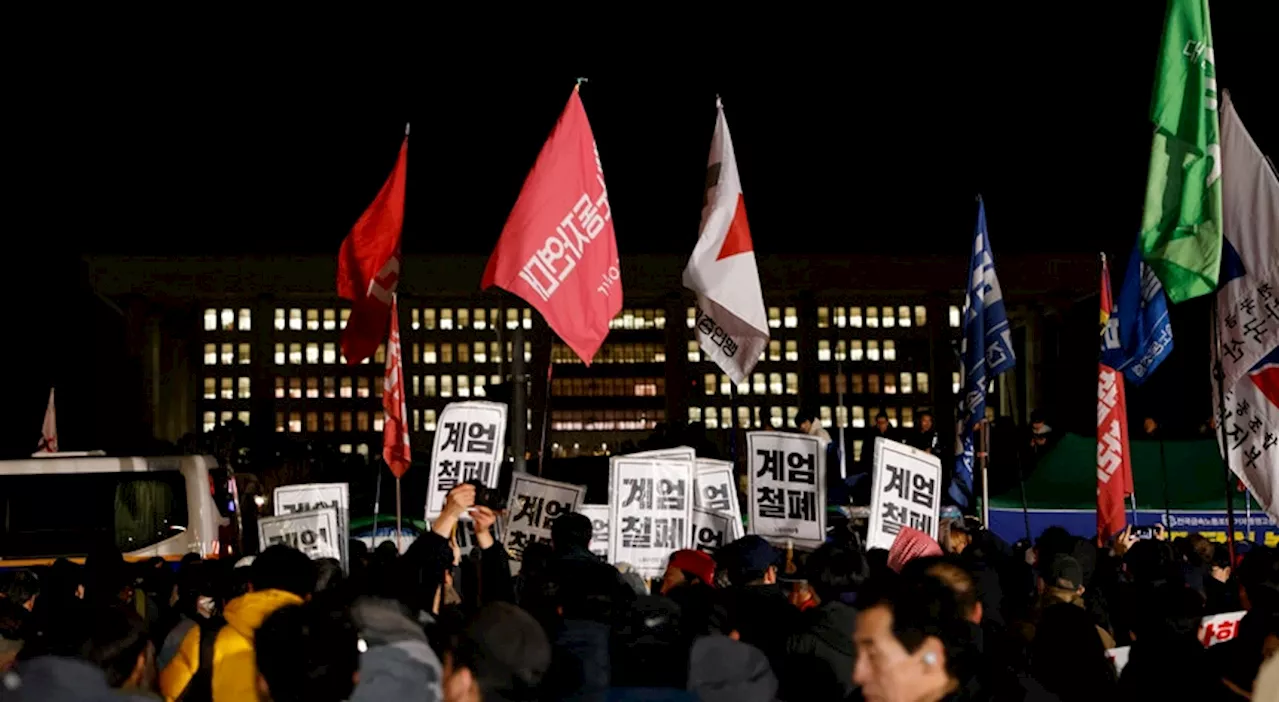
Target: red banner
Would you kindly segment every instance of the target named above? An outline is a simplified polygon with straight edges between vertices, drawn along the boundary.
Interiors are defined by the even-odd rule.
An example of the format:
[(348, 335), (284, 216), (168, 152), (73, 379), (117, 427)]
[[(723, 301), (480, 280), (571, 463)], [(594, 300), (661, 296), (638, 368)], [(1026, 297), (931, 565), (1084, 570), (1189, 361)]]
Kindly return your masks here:
[(623, 292), (613, 225), (601, 162), (584, 108), (575, 90), (528, 176), (487, 265), (482, 282), (482, 289), (495, 285), (519, 296), (540, 312), (554, 332), (588, 365), (608, 333), (609, 323), (622, 309)]
[(403, 377), (403, 367), (396, 300), (393, 294), (391, 303), (390, 324), (390, 334), (387, 343), (383, 401), (384, 414), (383, 441), (383, 456), (392, 473), (399, 479), (408, 469), (411, 462), (411, 456)]
[[(1097, 525), (1099, 542), (1104, 543), (1125, 527), (1126, 520), (1124, 500), (1133, 490), (1129, 445), (1127, 433), (1127, 416), (1123, 375), (1099, 361), (1097, 398)], [(1104, 333), (1113, 308), (1108, 267), (1104, 258), (1102, 265), (1100, 310), (1100, 323)]]

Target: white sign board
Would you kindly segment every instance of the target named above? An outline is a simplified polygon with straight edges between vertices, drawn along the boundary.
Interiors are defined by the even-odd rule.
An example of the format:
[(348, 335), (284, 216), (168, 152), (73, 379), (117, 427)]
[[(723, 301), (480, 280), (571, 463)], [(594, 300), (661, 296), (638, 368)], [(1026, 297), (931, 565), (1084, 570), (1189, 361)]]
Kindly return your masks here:
[(609, 541), (609, 505), (580, 505), (577, 511), (592, 521), (592, 535), (589, 550), (604, 559), (608, 559)]
[(694, 507), (693, 516), (692, 547), (697, 550), (712, 554), (727, 543), (736, 540), (734, 524), (740, 532), (743, 524), (740, 519), (735, 519), (718, 511)]
[[(1233, 639), (1237, 636), (1239, 624), (1247, 612), (1241, 611), (1204, 616), (1198, 628), (1197, 636), (1204, 647), (1210, 647)], [(1115, 667), (1117, 674), (1121, 673), (1128, 662), (1130, 654), (1130, 646), (1126, 646), (1106, 650), (1106, 655)]]
[(731, 462), (698, 458), (696, 464), (694, 507), (721, 513), (730, 518), (733, 524), (728, 534), (726, 543), (744, 537), (744, 531), (738, 496), (737, 483)]
[(437, 426), (431, 459), (431, 468), (425, 510), (426, 519), (433, 519), (441, 513), (446, 495), (453, 487), (475, 479), (488, 488), (497, 488), (503, 459), (507, 418), (507, 405), (500, 403), (477, 401), (449, 403), (442, 411)]
[(334, 509), (336, 513), (336, 530), (332, 533), (341, 555), (337, 556), (346, 570), (349, 566), (347, 556), (349, 533), (349, 487), (347, 483), (317, 483), (276, 487), (273, 494), (274, 514), (280, 516), (304, 513), (324, 509)]
[(312, 559), (321, 559), (328, 558), (341, 559), (342, 553), (339, 548), (337, 510), (330, 508), (280, 516), (258, 518), (259, 544), (263, 548), (281, 544), (297, 549)]
[(662, 577), (671, 552), (689, 547), (692, 525), (693, 462), (688, 460), (670, 460), (616, 456), (610, 459), (610, 516), (609, 561), (614, 564), (626, 562), (643, 578)]
[(524, 550), (530, 544), (538, 541), (551, 542), (551, 524), (560, 516), (574, 512), (585, 498), (586, 487), (549, 480), (523, 473), (515, 473), (513, 477), (508, 502), (505, 545), (511, 558), (521, 562)]
[(747, 433), (751, 532), (776, 543), (788, 540), (800, 545), (816, 547), (825, 540), (826, 519), (825, 510), (825, 455), (819, 439), (809, 435), (771, 431), (757, 431)]
[(664, 449), (659, 449), (626, 454), (628, 456), (634, 458), (664, 459), (671, 460), (687, 460), (693, 463), (696, 459), (696, 452), (694, 448), (686, 446), (680, 446)]
[(941, 462), (937, 456), (884, 438), (877, 438), (875, 442), (870, 521), (868, 525), (867, 548), (890, 549), (902, 527), (913, 527), (937, 540), (941, 493)]

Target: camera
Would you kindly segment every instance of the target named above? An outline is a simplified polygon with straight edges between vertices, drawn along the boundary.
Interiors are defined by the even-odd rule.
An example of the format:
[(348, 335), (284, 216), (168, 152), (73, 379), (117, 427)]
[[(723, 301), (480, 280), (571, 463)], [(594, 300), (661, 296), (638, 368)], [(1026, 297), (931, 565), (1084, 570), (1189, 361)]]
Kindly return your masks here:
[(497, 490), (486, 486), (478, 480), (469, 480), (464, 483), (475, 487), (475, 506), (485, 507), (494, 510), (500, 509), (500, 504), (501, 500)]

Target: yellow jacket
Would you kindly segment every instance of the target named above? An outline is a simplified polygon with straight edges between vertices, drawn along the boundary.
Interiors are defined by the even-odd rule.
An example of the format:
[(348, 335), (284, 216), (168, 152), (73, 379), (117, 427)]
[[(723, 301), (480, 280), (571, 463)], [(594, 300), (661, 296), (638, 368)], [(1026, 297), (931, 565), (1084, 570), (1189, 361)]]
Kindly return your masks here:
[[(214, 702), (253, 702), (258, 700), (254, 642), (254, 632), (272, 612), (285, 606), (303, 604), (303, 599), (285, 590), (269, 589), (243, 595), (227, 603), (223, 616), (228, 624), (221, 629), (214, 644), (212, 689)], [(160, 691), (169, 702), (173, 702), (183, 692), (199, 666), (199, 627), (193, 627), (184, 638), (176, 655), (160, 674)]]

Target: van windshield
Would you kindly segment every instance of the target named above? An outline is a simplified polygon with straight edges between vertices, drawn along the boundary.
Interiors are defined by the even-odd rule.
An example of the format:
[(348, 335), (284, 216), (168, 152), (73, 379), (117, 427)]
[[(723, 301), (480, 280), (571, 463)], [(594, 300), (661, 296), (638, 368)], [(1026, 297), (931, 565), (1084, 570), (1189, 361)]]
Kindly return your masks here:
[(187, 502), (183, 475), (178, 470), (146, 473), (121, 473), (0, 475), (0, 559), (83, 555), (95, 544), (109, 537), (123, 553), (142, 549), (179, 534), (187, 527)]

